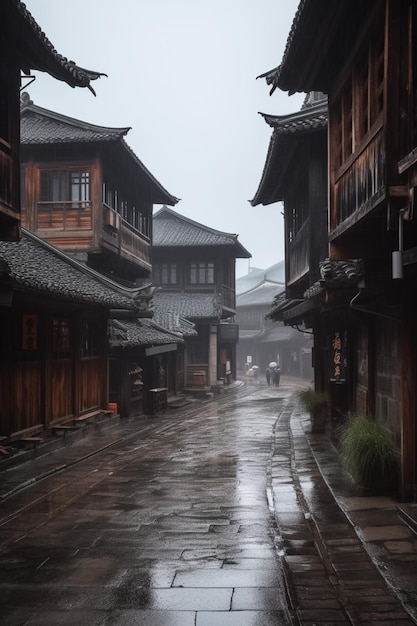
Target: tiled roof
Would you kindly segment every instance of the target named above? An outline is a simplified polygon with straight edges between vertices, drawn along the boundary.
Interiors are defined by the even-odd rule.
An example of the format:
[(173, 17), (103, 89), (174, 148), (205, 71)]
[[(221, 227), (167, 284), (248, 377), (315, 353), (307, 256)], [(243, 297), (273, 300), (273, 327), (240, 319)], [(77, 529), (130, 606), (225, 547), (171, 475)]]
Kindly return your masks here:
[(143, 347), (158, 346), (170, 344), (183, 344), (184, 340), (181, 335), (162, 328), (152, 320), (147, 318), (139, 319), (113, 319), (109, 320), (109, 342), (112, 347)]
[(95, 93), (90, 83), (105, 74), (80, 67), (73, 62), (57, 52), (31, 14), (27, 9), (25, 4), (19, 0), (1, 0), (0, 7), (0, 22), (7, 28), (13, 30), (13, 42), (15, 46), (15, 51), (21, 66), (21, 70), (26, 74), (30, 74), (31, 69), (46, 72), (55, 78), (63, 81), (73, 87), (86, 87)]
[(160, 326), (173, 332), (178, 333), (185, 337), (190, 336), (194, 336), (198, 334), (195, 328), (195, 324), (181, 316), (177, 313), (166, 309), (162, 306), (157, 306), (156, 311), (154, 308), (154, 319)]
[(276, 135), (280, 135), (296, 133), (302, 133), (319, 128), (326, 128), (328, 124), (328, 106), (327, 97), (310, 106), (303, 108), (299, 111), (291, 114), (277, 116), (265, 114), (261, 114), (269, 126), (273, 128)]
[(275, 324), (272, 328), (266, 330), (257, 340), (262, 343), (279, 342), (285, 342), (292, 341), (295, 339), (299, 339), (300, 334), (297, 330), (290, 327), (282, 325)]
[(21, 98), (21, 145), (29, 150), (31, 146), (48, 144), (91, 143), (112, 143), (113, 158), (121, 159), (129, 166), (133, 166), (135, 182), (140, 182), (146, 189), (146, 195), (152, 203), (159, 204), (165, 203), (174, 205), (180, 200), (168, 192), (138, 158), (123, 138), (131, 127), (123, 127), (117, 128), (100, 126), (63, 115), (40, 107), (34, 104), (28, 93), (24, 92)]
[(236, 258), (250, 258), (250, 253), (242, 246), (238, 240), (238, 235), (219, 231), (194, 221), (181, 215), (170, 209), (164, 207), (153, 215), (153, 247), (185, 247), (208, 246), (232, 247)]
[(256, 287), (244, 293), (237, 295), (236, 300), (236, 309), (245, 306), (270, 306), (272, 302), (278, 293), (282, 293), (285, 289), (285, 285), (272, 282), (266, 281)]
[(288, 35), (286, 44), (282, 60), (280, 65), (262, 74), (257, 78), (265, 78), (267, 84), (272, 86), (270, 92), (271, 95), (277, 89), (281, 68), (284, 64), (287, 58), (292, 41), (296, 30), (298, 25), (305, 5), (308, 0), (300, 0), (298, 7), (291, 26), (289, 35)]
[(162, 325), (165, 318), (168, 313), (190, 320), (220, 318), (221, 312), (221, 306), (217, 298), (213, 295), (208, 294), (172, 293), (168, 293), (161, 291), (156, 291), (153, 296), (154, 316), (155, 321)]
[(28, 93), (24, 92), (21, 96), (21, 141), (22, 145), (31, 144), (41, 144), (116, 141), (120, 140), (130, 129), (129, 127), (118, 128), (104, 127), (87, 123), (34, 105)]
[(17, 242), (6, 242), (0, 241), (0, 260), (7, 265), (7, 277), (3, 275), (4, 279), (14, 287), (40, 294), (59, 297), (68, 300), (82, 302), (89, 302), (108, 306), (114, 308), (137, 310), (141, 308), (143, 303), (133, 298), (137, 294), (137, 290), (128, 290), (98, 275), (88, 268), (70, 258), (63, 252), (43, 241), (31, 233), (22, 229), (21, 239)]
[(153, 321), (149, 319), (142, 319), (140, 320), (123, 320), (122, 324), (126, 326), (127, 332), (127, 337), (129, 345), (143, 346), (162, 345), (173, 343), (182, 343), (184, 342), (183, 338), (179, 335), (161, 327)]
[(287, 115), (277, 116), (262, 114), (266, 122), (274, 129), (271, 138), (260, 183), (254, 197), (251, 201), (252, 207), (261, 204), (270, 204), (283, 199), (283, 189), (282, 181), (286, 180), (285, 174), (288, 167), (288, 147), (294, 137), (302, 137), (313, 132), (325, 132), (328, 124), (328, 109), (327, 98), (323, 98), (314, 104), (306, 106), (299, 111)]
[(241, 294), (250, 290), (266, 281), (277, 283), (284, 285), (285, 283), (285, 261), (282, 260), (265, 269), (260, 269), (252, 268), (249, 273), (236, 279), (236, 293)]

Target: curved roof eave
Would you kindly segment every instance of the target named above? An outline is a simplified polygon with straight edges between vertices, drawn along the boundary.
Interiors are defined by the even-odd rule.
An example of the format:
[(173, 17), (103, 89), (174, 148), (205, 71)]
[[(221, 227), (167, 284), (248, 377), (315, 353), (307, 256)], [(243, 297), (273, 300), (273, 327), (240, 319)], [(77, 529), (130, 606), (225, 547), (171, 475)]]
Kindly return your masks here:
[(21, 69), (25, 74), (29, 74), (31, 70), (37, 70), (48, 73), (55, 78), (67, 83), (70, 87), (86, 87), (96, 96), (95, 92), (90, 83), (95, 80), (107, 74), (93, 70), (89, 70), (78, 65), (73, 61), (58, 53), (39, 25), (27, 9), (25, 4), (19, 0), (2, 0), (3, 7), (7, 19), (7, 12), (10, 10), (11, 22), (15, 28), (15, 45), (18, 50)]

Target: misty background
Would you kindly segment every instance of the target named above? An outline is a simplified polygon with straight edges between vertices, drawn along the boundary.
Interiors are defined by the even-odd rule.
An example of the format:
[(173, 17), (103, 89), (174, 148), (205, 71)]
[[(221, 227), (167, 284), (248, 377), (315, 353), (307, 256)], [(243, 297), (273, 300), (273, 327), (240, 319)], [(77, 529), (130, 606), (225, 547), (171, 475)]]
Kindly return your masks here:
[(299, 110), (305, 94), (288, 95), (277, 91), (271, 96), (265, 80), (256, 77), (280, 64), (298, 4), (298, 0), (167, 0), (71, 0), (70, 4), (51, 0), (25, 0), (26, 6), (58, 52), (79, 65), (109, 75), (92, 82), (96, 97), (87, 89), (72, 88), (38, 71), (34, 83), (24, 78), (22, 91), (27, 91), (36, 105), (98, 125), (131, 128), (125, 139), (137, 156), (163, 186), (181, 201), (172, 208), (179, 213), (215, 229), (238, 234), (240, 243), (252, 254), (252, 259), (237, 260), (237, 277), (246, 274), (250, 268), (266, 268), (284, 259), (284, 237), (281, 204), (252, 207), (249, 201), (254, 197), (261, 178), (272, 130), (258, 113), (283, 114)]

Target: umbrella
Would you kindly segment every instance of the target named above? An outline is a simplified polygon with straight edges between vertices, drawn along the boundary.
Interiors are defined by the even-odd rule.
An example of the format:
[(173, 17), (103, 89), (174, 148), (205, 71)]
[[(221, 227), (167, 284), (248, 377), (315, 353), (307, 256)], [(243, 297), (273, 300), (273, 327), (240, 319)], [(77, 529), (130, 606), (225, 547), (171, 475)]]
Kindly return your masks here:
[(253, 367), (252, 365), (252, 370), (258, 370), (259, 368), (259, 366), (255, 365)]
[(277, 366), (277, 362), (270, 362), (268, 367), (271, 368), (276, 368)]

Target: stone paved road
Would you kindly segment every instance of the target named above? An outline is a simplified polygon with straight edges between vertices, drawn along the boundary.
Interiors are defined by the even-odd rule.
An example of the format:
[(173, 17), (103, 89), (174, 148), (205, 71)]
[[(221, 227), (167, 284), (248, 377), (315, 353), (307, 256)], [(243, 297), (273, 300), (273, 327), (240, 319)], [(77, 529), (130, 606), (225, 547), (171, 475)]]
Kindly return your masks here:
[(138, 624), (144, 626), (284, 626), (289, 625), (280, 559), (276, 549), (276, 527), (267, 496), (267, 469), (270, 461), (273, 427), (291, 390), (279, 388), (265, 396), (259, 387), (250, 395), (240, 394), (153, 418), (137, 420), (136, 433), (104, 451), (19, 491), (1, 503), (0, 518), (0, 623), (10, 626), (110, 626)]

